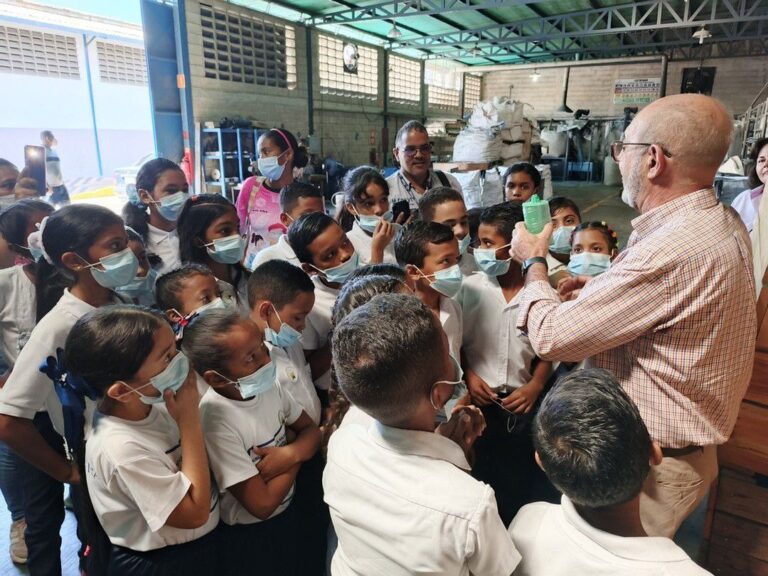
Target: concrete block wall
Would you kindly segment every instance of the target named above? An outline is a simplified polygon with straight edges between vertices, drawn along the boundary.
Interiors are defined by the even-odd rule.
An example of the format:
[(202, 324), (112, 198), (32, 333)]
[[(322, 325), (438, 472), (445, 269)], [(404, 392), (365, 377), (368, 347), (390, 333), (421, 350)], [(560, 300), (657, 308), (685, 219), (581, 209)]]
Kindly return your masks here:
[[(571, 67), (567, 103), (573, 111), (579, 108), (590, 109), (592, 116), (621, 116), (624, 105), (613, 103), (614, 82), (619, 79), (644, 78), (656, 78), (661, 76), (661, 61), (654, 63), (621, 64), (605, 66), (587, 66)], [(531, 77), (533, 70), (507, 70), (485, 73), (483, 77), (482, 98), (487, 99), (497, 96), (507, 96), (534, 105), (533, 116), (542, 119), (550, 117), (561, 104), (563, 80), (566, 72), (564, 68), (543, 68), (538, 71), (541, 76), (536, 82)], [(759, 90), (768, 79), (768, 57), (705, 59), (702, 66), (713, 66), (717, 67), (712, 96), (721, 99), (733, 114), (743, 113)], [(680, 93), (683, 68), (698, 66), (698, 61), (675, 61), (669, 63), (667, 74), (667, 95)]]

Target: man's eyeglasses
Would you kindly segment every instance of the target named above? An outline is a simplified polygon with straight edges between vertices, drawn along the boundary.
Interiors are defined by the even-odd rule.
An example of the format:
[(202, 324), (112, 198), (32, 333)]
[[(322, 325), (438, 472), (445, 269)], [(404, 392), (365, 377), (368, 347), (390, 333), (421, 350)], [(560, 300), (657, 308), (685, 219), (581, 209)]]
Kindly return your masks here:
[(412, 158), (418, 154), (419, 152), (423, 155), (431, 155), (433, 148), (432, 143), (419, 146), (405, 146), (402, 151), (407, 158)]
[(662, 147), (655, 143), (629, 143), (621, 141), (614, 141), (611, 145), (610, 149), (612, 158), (615, 162), (619, 163), (619, 157), (624, 147), (629, 146), (651, 146), (655, 144), (659, 146), (665, 156), (672, 157), (672, 154), (668, 152)]

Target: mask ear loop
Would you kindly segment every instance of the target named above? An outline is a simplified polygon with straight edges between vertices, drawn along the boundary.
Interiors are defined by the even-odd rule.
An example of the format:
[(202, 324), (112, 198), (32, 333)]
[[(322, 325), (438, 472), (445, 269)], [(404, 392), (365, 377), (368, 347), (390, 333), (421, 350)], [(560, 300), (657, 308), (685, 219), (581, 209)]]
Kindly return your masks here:
[(507, 412), (507, 423), (506, 428), (508, 433), (512, 433), (516, 427), (518, 420), (518, 415), (504, 406), (503, 407), (502, 401), (497, 398), (494, 398), (493, 401), (495, 405), (505, 412)]

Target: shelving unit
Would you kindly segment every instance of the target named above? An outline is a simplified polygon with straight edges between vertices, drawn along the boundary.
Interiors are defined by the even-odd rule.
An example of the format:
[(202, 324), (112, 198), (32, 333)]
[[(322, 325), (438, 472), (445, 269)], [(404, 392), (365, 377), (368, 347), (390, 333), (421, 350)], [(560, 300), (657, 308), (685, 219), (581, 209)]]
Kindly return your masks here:
[(251, 175), (249, 168), (251, 164), (258, 156), (256, 146), (258, 139), (265, 130), (250, 128), (234, 128), (230, 129), (214, 128), (206, 128), (201, 130), (201, 158), (204, 192), (209, 193), (217, 193), (227, 196), (234, 201), (234, 188)]

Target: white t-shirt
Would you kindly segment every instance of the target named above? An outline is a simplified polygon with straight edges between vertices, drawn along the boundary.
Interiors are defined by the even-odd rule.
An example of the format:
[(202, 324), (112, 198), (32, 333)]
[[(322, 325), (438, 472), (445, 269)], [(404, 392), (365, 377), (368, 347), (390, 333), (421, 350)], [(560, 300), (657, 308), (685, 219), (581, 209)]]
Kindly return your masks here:
[(563, 495), (560, 505), (542, 502), (525, 505), (518, 513), (509, 527), (509, 532), (523, 559), (515, 571), (515, 576), (569, 576), (578, 575), (601, 576), (701, 576), (711, 574), (697, 565), (670, 539), (663, 537), (624, 537), (608, 533), (595, 528), (580, 516), (569, 499)]
[[(202, 424), (211, 468), (222, 495), (221, 502), (221, 520), (229, 525), (258, 523), (260, 519), (250, 514), (227, 489), (258, 474), (257, 464), (261, 458), (254, 453), (252, 449), (273, 446), (285, 446), (287, 442), (285, 426), (293, 424), (301, 415), (303, 409), (277, 382), (273, 388), (251, 399), (242, 401), (231, 400), (220, 395), (212, 388), (207, 391), (200, 404)], [(293, 496), (294, 488), (291, 489), (271, 517), (278, 515), (286, 509)]]
[[(62, 408), (49, 377), (39, 371), (39, 366), (50, 356), (56, 356), (57, 348), (64, 348), (67, 335), (78, 319), (96, 308), (71, 294), (70, 290), (66, 289), (58, 302), (33, 329), (28, 341), (19, 354), (10, 377), (0, 392), (0, 413), (11, 416), (32, 420), (37, 412), (47, 410), (55, 430), (63, 436), (64, 430)], [(86, 403), (92, 405), (89, 399)]]
[(24, 267), (19, 265), (0, 270), (0, 342), (2, 355), (8, 364), (12, 368), (21, 351), (29, 339), (36, 323), (36, 297), (35, 286), (24, 271)]
[(288, 391), (293, 398), (318, 426), (321, 416), (321, 404), (312, 380), (310, 367), (306, 360), (303, 349), (298, 342), (287, 348), (281, 348), (265, 342), (277, 367), (277, 380), (284, 390)]
[(332, 559), (332, 573), (336, 576), (403, 576), (417, 574), (509, 576), (521, 559), (498, 514), (493, 489), (469, 475), (470, 467), (460, 447), (451, 440), (434, 433), (392, 428), (372, 420), (367, 428), (357, 425), (343, 425), (331, 436), (323, 479), (325, 497), (338, 538), (338, 547)]
[(179, 249), (179, 238), (176, 230), (170, 231), (160, 230), (149, 223), (148, 227), (147, 244), (146, 248), (148, 253), (153, 253), (161, 258), (161, 263), (157, 270), (160, 275), (167, 273), (182, 266)]
[[(370, 236), (355, 222), (351, 230), (346, 234), (359, 256), (359, 265), (364, 266), (371, 263), (372, 236)], [(397, 264), (394, 248), (394, 237), (384, 249), (383, 263)], [(395, 228), (400, 229), (399, 225), (395, 223)]]
[(461, 352), (463, 333), (462, 311), (460, 305), (453, 299), (441, 295), (439, 306), (439, 319), (448, 340), (450, 355), (458, 361), (461, 362)]
[(89, 494), (97, 516), (112, 543), (137, 551), (148, 551), (195, 540), (212, 531), (219, 522), (218, 491), (212, 486), (210, 514), (208, 520), (201, 528), (183, 529), (166, 526), (167, 519), (188, 492), (191, 482), (180, 469), (182, 455), (178, 426), (166, 411), (153, 407), (146, 419), (135, 422), (95, 412), (90, 435), (86, 443), (85, 472)]
[[(415, 190), (410, 182), (405, 175), (398, 171), (391, 175), (386, 179), (389, 189), (389, 200), (391, 205), (398, 201), (404, 200), (408, 200), (411, 210), (418, 210), (418, 200), (424, 195)], [(443, 185), (440, 179), (433, 170), (430, 170), (427, 182), (427, 190)], [(460, 193), (463, 193), (461, 185), (455, 177), (449, 173), (443, 172), (448, 181), (449, 186)]]
[(516, 328), (516, 324), (519, 307), (519, 294), (507, 303), (496, 278), (479, 272), (465, 279), (460, 295), (463, 318), (463, 335), (462, 346), (469, 368), (476, 372), (491, 388), (497, 388), (506, 384), (516, 388), (528, 383), (532, 377), (531, 368), (535, 353), (527, 337)]
[(265, 248), (256, 255), (253, 266), (254, 269), (265, 262), (272, 260), (282, 260), (290, 263), (298, 267), (302, 266), (287, 239), (286, 235), (282, 234), (276, 243)]
[[(301, 338), (302, 347), (306, 350), (316, 350), (321, 348), (327, 343), (332, 327), (332, 309), (340, 290), (327, 286), (317, 274), (311, 278), (315, 286), (315, 302), (312, 310), (306, 319), (306, 326)], [(330, 369), (315, 381), (315, 386), (322, 390), (330, 389)]]

